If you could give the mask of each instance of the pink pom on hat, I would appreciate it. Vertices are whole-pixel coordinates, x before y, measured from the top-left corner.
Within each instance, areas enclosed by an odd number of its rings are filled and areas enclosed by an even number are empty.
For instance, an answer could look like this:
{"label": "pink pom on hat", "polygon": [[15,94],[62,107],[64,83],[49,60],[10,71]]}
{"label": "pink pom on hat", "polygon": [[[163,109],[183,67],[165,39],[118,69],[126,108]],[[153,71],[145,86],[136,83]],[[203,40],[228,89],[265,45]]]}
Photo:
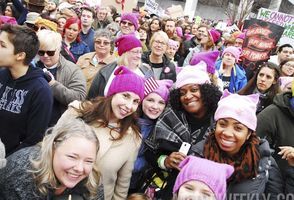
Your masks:
{"label": "pink pom on hat", "polygon": [[225,53],[230,53],[235,57],[236,61],[238,61],[242,51],[242,49],[232,46],[230,46],[225,49],[224,50],[222,54],[223,57]]}
{"label": "pink pom on hat", "polygon": [[139,27],[139,21],[137,15],[134,13],[125,13],[121,15],[121,21],[127,20],[131,22],[135,27],[135,29],[136,31]]}
{"label": "pink pom on hat", "polygon": [[215,43],[219,40],[221,36],[220,31],[219,33],[216,29],[212,29],[207,32],[209,33],[211,40],[212,38],[213,43]]}
{"label": "pink pom on hat", "polygon": [[118,47],[118,55],[120,56],[124,53],[133,49],[133,48],[142,47],[140,40],[136,38],[136,36],[132,34],[127,34],[129,35],[123,35],[118,38],[115,42],[116,47]]}
{"label": "pink pom on hat", "polygon": [[173,193],[177,193],[182,185],[187,182],[193,180],[202,182],[206,184],[214,193],[217,200],[221,200],[225,199],[226,195],[227,184],[226,182],[229,177],[233,174],[234,170],[232,166],[225,164],[219,163],[205,159],[193,156],[188,156],[181,162],[179,166],[181,169],[174,184]]}
{"label": "pink pom on hat", "polygon": [[217,121],[222,118],[232,118],[238,121],[246,126],[250,129],[254,131],[256,130],[257,122],[256,112],[258,101],[259,103],[259,94],[245,95],[231,94],[226,88],[219,102],[218,103],[218,107],[215,113],[214,117],[215,121]]}
{"label": "pink pom on hat", "polygon": [[199,64],[196,66],[192,66],[190,65],[183,67],[177,75],[177,79],[175,84],[175,88],[180,88],[185,85],[188,84],[198,84],[200,85],[206,83],[210,83],[210,79],[207,72],[206,71],[206,65],[202,60],[201,64]]}
{"label": "pink pom on hat", "polygon": [[138,95],[139,96],[141,101],[143,100],[144,96],[144,79],[130,70],[124,66],[120,66],[119,68],[115,70],[114,74],[115,76],[110,85],[108,92],[106,96],[108,97],[113,95],[117,93],[126,92],[132,92]]}
{"label": "pink pom on hat", "polygon": [[206,69],[208,73],[214,74],[215,72],[215,63],[219,55],[219,51],[208,51],[210,52],[205,52],[195,53],[190,61],[190,65],[197,65],[200,61],[204,61],[207,65],[207,69]]}

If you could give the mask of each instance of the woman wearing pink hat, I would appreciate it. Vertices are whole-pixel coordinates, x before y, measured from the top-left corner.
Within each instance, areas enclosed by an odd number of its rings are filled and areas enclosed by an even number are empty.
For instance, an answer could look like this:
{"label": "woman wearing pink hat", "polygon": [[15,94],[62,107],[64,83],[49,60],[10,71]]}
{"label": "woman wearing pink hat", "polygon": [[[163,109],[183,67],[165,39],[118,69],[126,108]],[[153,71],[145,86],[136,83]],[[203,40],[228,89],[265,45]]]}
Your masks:
{"label": "woman wearing pink hat", "polygon": [[138,75],[142,77],[146,76],[148,77],[154,75],[151,69],[145,65],[142,65],[141,61],[142,51],[142,45],[140,40],[133,35],[123,35],[114,42],[118,49],[118,53],[119,57],[118,57],[117,61],[111,63],[105,66],[100,70],[98,72],[95,76],[89,89],[87,98],[92,99],[98,96],[106,96],[111,82],[114,77],[114,71],[120,66],[126,66],[130,70]]}
{"label": "woman wearing pink hat", "polygon": [[231,93],[235,93],[239,91],[241,89],[247,84],[247,80],[245,72],[243,68],[236,64],[239,59],[242,50],[236,47],[230,46],[223,51],[222,55],[222,59],[217,62],[216,62],[215,66],[220,78],[223,82],[223,89],[228,89]]}
{"label": "woman wearing pink hat", "polygon": [[280,76],[280,72],[279,71],[278,66],[273,63],[268,62],[261,65],[260,65],[255,74],[250,80],[247,85],[238,92],[238,94],[245,95],[247,95],[257,93],[259,94],[259,100],[256,112],[257,114],[259,113],[268,106],[272,104],[274,99],[275,95],[281,92],[280,86],[278,82]]}
{"label": "woman wearing pink hat", "polygon": [[[232,94],[225,90],[216,110],[214,117],[216,124],[215,130],[210,133],[205,142],[205,144],[201,143],[198,147],[204,151],[199,153],[207,159],[217,162],[228,164],[234,167],[235,171],[228,181],[227,192],[227,198],[229,199],[234,197],[238,199],[261,197],[262,194],[266,196],[263,198],[276,199],[279,194],[283,193],[283,181],[278,167],[275,161],[271,156],[271,151],[268,142],[257,137],[255,132],[257,124],[257,118],[255,112],[259,98],[257,94],[245,96],[236,94]],[[242,194],[246,196],[241,197]]]}
{"label": "woman wearing pink hat", "polygon": [[[177,74],[177,80],[175,84],[175,89],[171,91],[169,105],[158,119],[156,124],[148,147],[149,151],[146,151],[145,155],[148,162],[152,165],[154,169],[160,172],[165,171],[169,172],[166,181],[166,186],[161,190],[159,195],[164,199],[171,199],[172,195],[172,188],[179,170],[179,164],[185,157],[187,155],[195,154],[195,148],[196,144],[203,140],[213,126],[212,116],[216,109],[221,93],[216,86],[210,83],[209,77],[207,73],[193,66],[186,66]],[[185,153],[180,150],[181,146],[186,146],[184,145],[190,146]]]}
{"label": "woman wearing pink hat", "polygon": [[98,168],[102,175],[102,180],[104,188],[104,193],[105,199],[121,200],[126,199],[130,182],[131,175],[134,164],[141,142],[141,137],[139,132],[139,128],[135,125],[135,113],[140,103],[144,97],[144,79],[134,73],[125,67],[121,66],[116,70],[107,94],[105,97],[99,97],[90,101],[82,102],[75,101],[70,104],[68,110],[63,114],[58,123],[74,117],[78,117],[82,119],[93,127],[100,142],[100,148],[97,160]]}
{"label": "woman wearing pink hat", "polygon": [[146,150],[148,143],[148,138],[152,132],[158,118],[163,112],[168,102],[169,94],[169,90],[173,83],[171,80],[159,80],[155,81],[153,77],[146,80],[145,85],[145,96],[139,109],[140,117],[138,120],[138,124],[142,135],[142,142],[137,159],[136,159],[132,175],[129,193],[140,192],[145,192],[142,189],[144,182],[148,175],[144,172],[149,169],[151,169],[145,158],[144,154]]}

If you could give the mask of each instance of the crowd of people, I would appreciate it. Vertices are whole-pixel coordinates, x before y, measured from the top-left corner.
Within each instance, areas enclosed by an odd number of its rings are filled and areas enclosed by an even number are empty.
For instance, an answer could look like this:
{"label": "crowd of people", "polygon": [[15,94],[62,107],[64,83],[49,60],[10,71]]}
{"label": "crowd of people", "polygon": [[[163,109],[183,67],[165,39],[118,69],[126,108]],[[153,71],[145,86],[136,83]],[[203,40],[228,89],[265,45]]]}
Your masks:
{"label": "crowd of people", "polygon": [[101,5],[94,7],[80,0],[57,1],[14,0],[0,3],[0,181],[0,200],[17,200],[29,199],[44,200],[64,199],[103,200],[167,200],[210,199],[218,200],[231,199],[259,199],[263,197],[267,199],[294,198],[294,81],[294,44],[279,45],[276,50],[266,61],[254,63],[257,68],[249,68],[244,64],[243,49],[246,39],[246,29],[231,33],[214,28],[217,24],[207,20],[198,23],[186,16],[175,19],[170,17],[160,17],[154,14],[129,12],[118,13],[115,7]]}

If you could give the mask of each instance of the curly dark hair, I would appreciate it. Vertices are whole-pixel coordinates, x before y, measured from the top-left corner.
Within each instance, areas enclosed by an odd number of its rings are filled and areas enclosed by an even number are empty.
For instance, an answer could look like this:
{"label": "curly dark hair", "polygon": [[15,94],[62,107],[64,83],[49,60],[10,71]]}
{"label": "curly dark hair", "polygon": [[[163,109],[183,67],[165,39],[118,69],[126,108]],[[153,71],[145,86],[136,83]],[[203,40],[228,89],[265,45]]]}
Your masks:
{"label": "curly dark hair", "polygon": [[[206,83],[198,86],[200,87],[201,98],[205,107],[206,107],[207,113],[207,115],[213,115],[215,112],[217,108],[218,101],[219,101],[222,95],[221,91],[215,86],[215,85]],[[180,101],[180,90],[179,88],[177,89],[173,89],[170,93],[169,103],[173,110],[182,111],[185,109],[182,107],[182,103]]]}

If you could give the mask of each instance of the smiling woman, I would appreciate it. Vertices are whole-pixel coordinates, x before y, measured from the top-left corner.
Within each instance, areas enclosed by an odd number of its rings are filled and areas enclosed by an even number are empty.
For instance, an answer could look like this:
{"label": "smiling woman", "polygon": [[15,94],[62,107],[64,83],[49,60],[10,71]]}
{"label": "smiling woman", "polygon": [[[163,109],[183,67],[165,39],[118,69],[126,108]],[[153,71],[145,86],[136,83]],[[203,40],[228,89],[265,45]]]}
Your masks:
{"label": "smiling woman", "polygon": [[134,162],[136,158],[141,141],[141,140],[138,128],[135,124],[135,112],[144,96],[144,79],[129,70],[125,67],[121,66],[114,73],[115,76],[111,83],[106,97],[99,97],[90,101],[82,102],[75,101],[69,105],[69,109],[63,114],[58,123],[68,120],[68,118],[77,117],[82,118],[85,122],[93,127],[100,142],[100,150],[97,162],[102,175],[105,195],[105,199],[126,199],[127,194]]}
{"label": "smiling woman", "polygon": [[[0,170],[0,185],[1,187],[0,196],[6,199],[16,200],[27,199],[36,199],[36,200],[57,198],[64,199],[68,199],[70,195],[74,199],[81,199],[85,200],[96,199],[103,200],[103,189],[100,182],[100,175],[96,163],[99,147],[99,141],[93,129],[81,120],[73,118],[57,125],[47,132],[51,134],[46,135],[42,142],[38,145],[26,148],[16,152],[7,158],[7,166]],[[75,148],[77,143],[79,143],[79,148]]]}

